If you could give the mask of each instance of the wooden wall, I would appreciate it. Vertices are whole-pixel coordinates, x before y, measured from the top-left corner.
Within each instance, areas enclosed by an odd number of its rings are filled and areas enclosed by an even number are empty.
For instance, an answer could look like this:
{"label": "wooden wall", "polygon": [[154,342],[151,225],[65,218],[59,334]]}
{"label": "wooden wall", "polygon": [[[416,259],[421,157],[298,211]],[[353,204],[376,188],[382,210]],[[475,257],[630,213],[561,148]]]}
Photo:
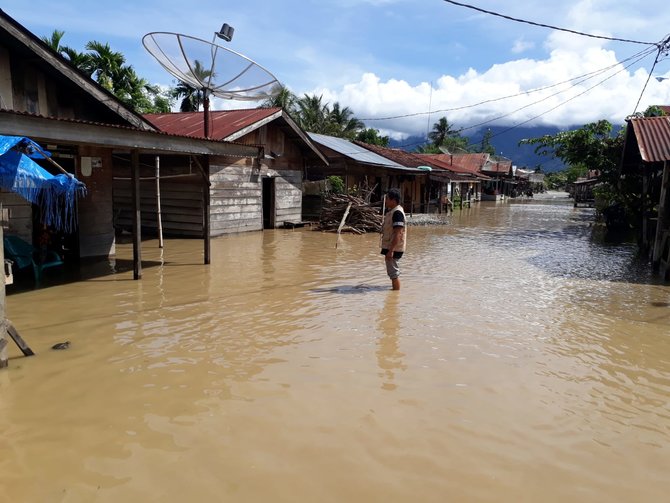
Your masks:
{"label": "wooden wall", "polygon": [[228,233],[258,230],[263,230],[263,178],[271,178],[275,179],[274,196],[274,227],[281,227],[284,221],[300,221],[302,217],[302,170],[274,170],[264,162],[259,169],[253,167],[253,162],[249,159],[235,161],[228,158],[215,158],[210,161],[211,235],[216,236]]}
{"label": "wooden wall", "polygon": [[[160,169],[161,215],[164,236],[202,237],[203,222],[202,199],[203,176],[188,156],[160,156]],[[143,232],[157,236],[158,225],[156,188],[156,156],[140,156],[140,205]],[[115,159],[115,175],[113,183],[114,226],[118,229],[132,231],[132,196],[130,176],[130,162],[127,156]]]}

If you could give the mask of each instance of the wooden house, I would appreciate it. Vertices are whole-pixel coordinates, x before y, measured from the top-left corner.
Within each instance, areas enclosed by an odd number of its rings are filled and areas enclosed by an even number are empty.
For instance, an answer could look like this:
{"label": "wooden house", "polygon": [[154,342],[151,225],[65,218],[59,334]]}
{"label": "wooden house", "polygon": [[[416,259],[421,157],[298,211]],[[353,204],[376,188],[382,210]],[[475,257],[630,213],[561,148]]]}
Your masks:
{"label": "wooden house", "polygon": [[340,176],[344,181],[345,186],[348,191],[361,189],[372,191],[372,202],[380,200],[382,193],[390,188],[397,188],[401,190],[403,206],[407,212],[411,212],[414,207],[418,210],[420,203],[421,183],[425,183],[427,171],[404,165],[388,157],[382,156],[375,152],[366,144],[359,142],[353,142],[343,138],[313,133],[308,133],[310,137],[318,146],[328,160],[328,166],[322,166],[310,165],[307,169],[307,180],[321,180],[329,176]]}
{"label": "wooden house", "polygon": [[[450,195],[452,201],[459,206],[470,205],[472,202],[480,200],[482,191],[481,187],[482,183],[490,180],[490,178],[480,172],[480,165],[477,158],[463,156],[478,156],[481,154],[417,154],[423,159],[428,162],[429,161],[443,169],[454,173],[457,177],[453,177],[452,187]],[[475,162],[466,162],[462,159],[468,160],[475,159]]]}
{"label": "wooden house", "polygon": [[[205,262],[209,263],[209,178],[206,174],[210,164],[210,158],[225,159],[232,163],[242,162],[251,165],[259,160],[262,151],[260,147],[165,134],[147,120],[130,109],[18,23],[0,10],[0,134],[29,137],[51,153],[54,160],[86,184],[88,192],[78,203],[79,226],[72,235],[60,236],[66,261],[91,256],[107,256],[115,254],[115,238],[112,184],[116,171],[128,174],[131,197],[135,278],[141,277],[140,221],[141,209],[140,164],[153,163],[157,155],[180,159],[201,173],[198,183],[203,207],[198,220],[205,236],[204,251]],[[4,191],[0,196],[5,232],[15,234],[32,243],[38,227],[33,206]]]}
{"label": "wooden house", "polygon": [[641,252],[651,258],[652,264],[664,280],[670,280],[670,116],[628,119],[621,170],[622,183],[637,183],[641,194],[640,203],[641,233],[639,239]]}
{"label": "wooden house", "polygon": [[470,178],[465,174],[460,174],[453,170],[446,169],[438,162],[434,162],[429,158],[425,157],[399,149],[367,144],[356,141],[355,143],[380,155],[407,167],[419,169],[425,172],[425,177],[414,179],[419,183],[413,183],[405,187],[407,190],[404,197],[407,211],[411,212],[430,213],[447,211],[453,207],[450,202],[452,187]]}
{"label": "wooden house", "polygon": [[[210,230],[212,236],[235,232],[260,230],[302,221],[302,186],[305,169],[307,165],[327,166],[327,159],[287,113],[280,108],[251,109],[216,111],[210,112],[209,133],[211,138],[262,147],[264,154],[254,163],[246,159],[215,158],[210,160],[209,177],[211,197]],[[173,182],[163,178],[161,189],[163,207],[167,209],[165,231],[176,235],[199,235],[202,231],[193,217],[199,214],[199,199],[194,191],[190,199],[184,192],[183,180]],[[200,111],[187,113],[149,114],[144,117],[163,132],[199,138],[204,135],[204,116]],[[121,181],[115,181],[115,208],[127,226],[129,218],[128,189],[124,189]],[[147,185],[148,200],[155,200],[154,184]],[[143,225],[152,226],[154,221],[150,208]],[[151,174],[153,166],[147,166],[146,173]],[[182,171],[189,170],[189,166],[182,166]],[[167,189],[170,195],[164,196]]]}

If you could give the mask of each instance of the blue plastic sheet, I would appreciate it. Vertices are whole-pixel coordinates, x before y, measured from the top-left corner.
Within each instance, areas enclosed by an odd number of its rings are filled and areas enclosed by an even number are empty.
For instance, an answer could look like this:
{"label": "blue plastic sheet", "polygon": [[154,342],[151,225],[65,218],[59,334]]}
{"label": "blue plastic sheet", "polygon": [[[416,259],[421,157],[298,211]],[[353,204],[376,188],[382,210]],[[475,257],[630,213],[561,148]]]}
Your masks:
{"label": "blue plastic sheet", "polygon": [[32,203],[40,206],[42,215],[42,222],[56,230],[67,232],[75,231],[77,224],[76,199],[86,194],[86,186],[72,175],[61,174],[57,175],[51,174],[30,158],[45,158],[37,144],[28,138],[15,136],[0,136],[0,186],[7,190],[17,193]]}

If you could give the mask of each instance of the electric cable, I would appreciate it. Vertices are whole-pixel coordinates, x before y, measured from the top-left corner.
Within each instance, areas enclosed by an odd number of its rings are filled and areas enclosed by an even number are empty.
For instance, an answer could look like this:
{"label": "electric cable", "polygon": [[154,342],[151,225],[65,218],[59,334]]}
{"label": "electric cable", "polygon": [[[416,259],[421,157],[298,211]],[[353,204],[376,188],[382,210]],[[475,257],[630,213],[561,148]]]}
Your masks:
{"label": "electric cable", "polygon": [[610,37],[591,34],[570,29],[563,28],[513,17],[492,11],[489,11],[475,6],[450,0],[444,0],[445,2],[474,10],[487,14],[513,21],[550,29],[569,33],[587,37],[605,40],[647,45],[658,45],[658,43],[640,41],[615,37]]}

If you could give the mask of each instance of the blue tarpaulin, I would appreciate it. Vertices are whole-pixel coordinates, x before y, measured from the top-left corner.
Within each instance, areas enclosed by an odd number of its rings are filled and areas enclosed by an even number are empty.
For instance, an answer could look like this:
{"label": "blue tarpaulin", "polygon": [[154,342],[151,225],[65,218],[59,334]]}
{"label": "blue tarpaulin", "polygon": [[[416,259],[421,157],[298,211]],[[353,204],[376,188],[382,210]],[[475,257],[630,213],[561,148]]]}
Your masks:
{"label": "blue tarpaulin", "polygon": [[29,138],[16,136],[0,136],[0,186],[5,189],[17,193],[32,203],[40,206],[41,210],[43,223],[61,231],[71,232],[77,227],[76,198],[86,195],[86,186],[72,175],[66,174],[53,175],[37,164],[32,158],[44,158],[41,148]]}

